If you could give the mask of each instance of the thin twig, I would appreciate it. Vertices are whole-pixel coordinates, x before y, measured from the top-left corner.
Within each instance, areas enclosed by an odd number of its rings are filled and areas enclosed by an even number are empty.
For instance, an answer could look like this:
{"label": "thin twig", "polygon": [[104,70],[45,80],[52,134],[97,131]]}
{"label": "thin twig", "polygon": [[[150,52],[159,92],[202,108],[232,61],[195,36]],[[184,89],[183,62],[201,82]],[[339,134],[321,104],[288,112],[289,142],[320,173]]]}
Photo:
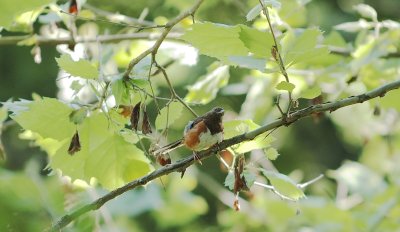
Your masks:
{"label": "thin twig", "polygon": [[[262,7],[262,11],[264,15],[265,15],[270,29],[274,44],[273,48],[271,48],[275,50],[276,57],[275,58],[280,68],[280,70],[282,74],[285,78],[286,82],[290,83],[289,77],[287,73],[285,65],[284,65],[277,41],[272,25],[267,7],[265,7],[264,3],[260,0],[259,1],[259,2]],[[287,111],[283,116],[289,117],[290,112],[292,104],[292,95],[291,91],[288,90],[288,94],[289,100]]]}
{"label": "thin twig", "polygon": [[[113,43],[122,41],[127,40],[136,40],[140,39],[155,40],[159,39],[161,35],[160,33],[147,33],[144,32],[140,33],[117,34],[111,35],[99,35],[95,37],[91,38],[77,36],[74,41],[70,36],[54,38],[47,37],[45,36],[35,35],[36,44],[41,45],[51,45],[66,44],[70,44],[74,45],[76,43],[98,43],[96,42],[105,43]],[[6,36],[0,38],[0,45],[14,45],[24,40],[31,38],[34,35],[26,35],[22,36]],[[181,33],[171,32],[163,39],[176,40],[182,35]]]}
{"label": "thin twig", "polygon": [[189,16],[194,14],[204,0],[197,0],[197,2],[189,9],[167,23],[161,35],[156,41],[154,45],[142,53],[137,57],[130,61],[130,62],[123,76],[126,80],[129,76],[134,66],[138,63],[145,57],[150,54],[151,54],[155,55],[157,52],[161,44],[165,39],[170,32],[173,26],[174,26],[182,20]]}
{"label": "thin twig", "polygon": [[[276,194],[283,199],[291,201],[297,201],[293,199],[284,195],[277,190],[274,186],[265,184],[255,181],[254,184],[268,189],[272,191]],[[297,187],[302,189],[314,183],[322,178],[323,178],[324,175],[322,174],[317,177],[311,180],[304,183],[298,184],[296,185]]]}
{"label": "thin twig", "polygon": [[246,141],[252,140],[259,135],[276,128],[290,124],[300,119],[310,116],[315,113],[328,111],[332,112],[338,109],[351,105],[364,102],[379,97],[383,97],[388,92],[400,88],[400,79],[360,95],[349,97],[335,102],[313,105],[309,107],[298,110],[292,113],[291,117],[285,120],[283,119],[278,119],[249,132],[225,140],[220,143],[219,146],[213,146],[206,150],[198,152],[196,155],[198,157],[191,156],[180,160],[175,163],[164,166],[140,178],[134,180],[121,187],[114,190],[108,193],[89,204],[85,205],[70,213],[65,215],[48,230],[50,231],[57,231],[64,227],[77,218],[90,211],[98,209],[109,201],[122,194],[139,186],[142,186],[155,179],[173,172],[181,172],[196,162],[200,159],[205,159],[233,145]]}
{"label": "thin twig", "polygon": [[154,61],[155,66],[160,70],[164,77],[166,81],[171,93],[171,97],[172,99],[176,99],[185,107],[196,117],[198,117],[198,114],[184,101],[179,96],[176,92],[165,70],[162,66],[158,65],[158,63]]}
{"label": "thin twig", "polygon": [[145,26],[154,26],[155,24],[153,22],[140,19],[133,18],[126,15],[123,15],[119,13],[114,13],[103,10],[95,7],[87,3],[86,2],[83,6],[83,7],[92,11],[96,14],[104,17],[110,19],[116,18],[123,22],[130,24],[133,24]]}
{"label": "thin twig", "polygon": [[88,21],[95,21],[102,22],[110,24],[112,24],[120,26],[130,27],[138,29],[139,31],[147,29],[163,28],[166,26],[164,25],[150,25],[146,26],[140,25],[133,25],[128,23],[120,22],[115,22],[107,20],[101,19],[94,19],[73,14],[60,10],[60,13],[66,14],[71,16],[77,19]]}
{"label": "thin twig", "polygon": [[304,182],[306,183],[297,184],[297,187],[302,188],[302,189],[305,188],[310,185],[316,182],[324,177],[324,176],[325,175],[321,174],[315,178],[310,180],[311,181]]}

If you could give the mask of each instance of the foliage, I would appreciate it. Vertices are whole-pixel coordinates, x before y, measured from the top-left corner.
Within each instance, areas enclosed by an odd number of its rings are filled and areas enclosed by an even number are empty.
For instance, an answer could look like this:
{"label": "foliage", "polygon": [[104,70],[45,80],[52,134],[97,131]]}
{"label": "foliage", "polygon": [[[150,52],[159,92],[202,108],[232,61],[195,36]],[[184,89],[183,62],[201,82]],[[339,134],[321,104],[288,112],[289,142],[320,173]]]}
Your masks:
{"label": "foliage", "polygon": [[[199,112],[206,112],[214,106],[225,107],[224,138],[228,139],[254,132],[276,119],[284,120],[297,110],[326,102],[332,102],[363,93],[399,79],[400,23],[390,19],[382,20],[379,12],[367,4],[354,5],[352,13],[353,21],[345,21],[324,30],[308,23],[313,8],[326,4],[300,0],[224,1],[197,1],[191,4],[181,1],[138,1],[137,5],[118,9],[118,1],[104,7],[107,11],[92,6],[90,1],[78,1],[78,12],[69,11],[71,2],[32,1],[5,3],[0,18],[1,35],[0,45],[11,42],[18,46],[31,48],[35,62],[40,63],[44,45],[55,45],[59,54],[54,59],[53,65],[58,65],[59,98],[32,94],[32,100],[12,99],[3,102],[0,111],[2,137],[14,121],[22,130],[21,137],[46,153],[48,161],[44,163],[48,176],[37,175],[38,162],[32,160],[20,171],[7,170],[7,162],[15,156],[8,143],[0,144],[0,157],[4,163],[0,169],[0,231],[41,230],[49,227],[61,216],[159,168],[151,152],[156,147],[179,138],[188,121]],[[250,141],[239,141],[218,155],[224,167],[218,168],[217,159],[211,158],[201,166],[191,166],[186,173],[165,175],[142,187],[126,192],[95,212],[77,218],[67,227],[71,230],[200,231],[206,229],[210,231],[398,231],[400,182],[396,164],[400,162],[399,91],[394,89],[384,96],[353,106],[338,106],[338,112],[314,114],[308,124],[309,128],[300,130],[303,120],[280,130],[264,131]],[[338,153],[337,142],[351,155],[344,159],[334,158],[341,165],[323,164],[324,160],[333,160],[326,153]],[[191,154],[186,148],[171,153],[173,162],[179,159],[179,154]],[[315,183],[312,178],[322,173],[327,176]],[[329,146],[323,147],[316,139],[323,139]],[[338,138],[328,137],[333,129]],[[323,17],[333,17],[328,10]],[[147,122],[156,129],[146,128]],[[322,159],[318,165],[312,162]],[[163,2],[168,7],[159,7]]]}

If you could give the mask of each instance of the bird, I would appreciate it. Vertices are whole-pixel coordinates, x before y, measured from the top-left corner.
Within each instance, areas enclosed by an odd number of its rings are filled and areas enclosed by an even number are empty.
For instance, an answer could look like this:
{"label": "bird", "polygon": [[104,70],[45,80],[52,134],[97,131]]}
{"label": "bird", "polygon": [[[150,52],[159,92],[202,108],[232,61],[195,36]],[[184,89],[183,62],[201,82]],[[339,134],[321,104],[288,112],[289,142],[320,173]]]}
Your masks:
{"label": "bird", "polygon": [[170,162],[169,156],[165,157],[164,155],[180,147],[185,146],[194,152],[197,159],[196,152],[207,149],[212,146],[220,143],[223,139],[223,129],[222,120],[224,113],[224,109],[220,107],[214,107],[213,109],[203,115],[196,118],[188,123],[185,127],[182,138],[174,142],[160,148],[152,152],[154,155],[161,158],[161,163],[159,159],[159,163],[163,165]]}

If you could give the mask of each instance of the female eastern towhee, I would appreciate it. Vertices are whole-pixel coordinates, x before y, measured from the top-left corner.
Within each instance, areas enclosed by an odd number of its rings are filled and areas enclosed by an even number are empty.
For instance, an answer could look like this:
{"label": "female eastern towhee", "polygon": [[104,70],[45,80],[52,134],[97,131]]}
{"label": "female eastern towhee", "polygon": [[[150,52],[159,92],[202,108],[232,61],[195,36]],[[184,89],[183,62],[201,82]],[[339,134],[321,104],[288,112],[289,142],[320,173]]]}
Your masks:
{"label": "female eastern towhee", "polygon": [[224,109],[219,107],[215,107],[210,111],[203,115],[198,117],[192,121],[189,121],[184,130],[183,138],[177,141],[160,148],[154,151],[153,153],[157,158],[158,162],[162,165],[164,165],[170,162],[169,156],[164,156],[169,152],[179,147],[184,146],[191,150],[195,152],[203,150],[223,141],[223,131],[222,118],[224,114]]}

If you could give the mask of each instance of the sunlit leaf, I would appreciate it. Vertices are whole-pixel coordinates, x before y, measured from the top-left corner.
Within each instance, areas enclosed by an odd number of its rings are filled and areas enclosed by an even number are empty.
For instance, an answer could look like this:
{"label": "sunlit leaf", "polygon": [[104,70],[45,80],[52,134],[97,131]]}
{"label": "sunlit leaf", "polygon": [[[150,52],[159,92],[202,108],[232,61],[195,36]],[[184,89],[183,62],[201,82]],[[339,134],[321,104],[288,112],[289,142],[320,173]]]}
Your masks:
{"label": "sunlit leaf", "polygon": [[271,148],[268,148],[265,152],[266,155],[269,160],[276,160],[280,154],[278,152],[275,148],[269,147]]}
{"label": "sunlit leaf", "polygon": [[229,56],[228,59],[228,61],[232,64],[236,65],[240,67],[251,69],[256,69],[260,71],[264,71],[265,69],[266,63],[266,59],[256,58],[249,56]]}
{"label": "sunlit leaf", "polygon": [[41,7],[37,8],[37,9],[25,12],[19,15],[15,18],[14,22],[9,28],[10,31],[27,32],[31,32],[33,29],[33,24],[36,20],[38,16],[42,13],[43,8]]}
{"label": "sunlit leaf", "polygon": [[241,41],[243,41],[244,45],[248,48],[251,53],[253,53],[256,58],[264,58],[268,59],[271,55],[271,49],[273,45],[273,40],[272,35],[268,32],[263,32],[256,29],[250,28],[246,26],[241,25],[240,27],[241,29],[239,33],[239,37]]}
{"label": "sunlit leaf", "polygon": [[[2,1],[1,5],[1,9],[2,13],[0,15],[0,27],[9,28],[12,24],[13,21],[20,15],[25,12],[30,11],[35,8],[41,8],[50,3],[54,1],[51,0],[17,0],[13,1]],[[30,19],[31,23],[32,23],[33,18]]]}
{"label": "sunlit leaf", "polygon": [[189,87],[189,91],[185,98],[186,101],[192,103],[197,103],[206,104],[213,100],[216,96],[220,88],[221,88],[227,84],[229,79],[229,66],[220,66],[204,76],[199,78],[200,80],[193,85]]}
{"label": "sunlit leaf", "polygon": [[321,90],[319,86],[316,86],[303,90],[299,98],[311,99],[315,98],[321,94]]}
{"label": "sunlit leaf", "polygon": [[290,25],[292,28],[304,26],[307,22],[307,11],[305,5],[311,1],[312,0],[279,0],[282,6],[279,10],[279,15],[281,20]]}
{"label": "sunlit leaf", "polygon": [[131,90],[130,84],[129,82],[125,82],[122,77],[118,77],[114,79],[113,79],[111,83],[111,90],[117,105],[134,105],[140,101],[140,95]]}
{"label": "sunlit leaf", "polygon": [[[26,130],[30,130],[37,133],[44,138],[52,138],[60,141],[71,137],[75,131],[75,126],[70,120],[69,116],[73,110],[65,104],[56,99],[50,98],[44,98],[40,100],[33,101],[26,105],[27,109],[24,111],[13,111],[12,107],[8,109],[14,112],[11,116],[14,120]],[[14,104],[18,104],[21,102],[15,102]]]}
{"label": "sunlit leaf", "polygon": [[214,57],[223,61],[229,56],[244,56],[248,54],[248,50],[243,43],[239,38],[239,33],[241,30],[241,26],[229,26],[221,24],[215,24],[207,22],[205,23],[199,23],[193,24],[192,29],[186,32],[181,38],[186,41],[190,43],[195,47],[199,49],[200,53],[209,56]]}
{"label": "sunlit leaf", "polygon": [[[261,3],[260,5],[259,3],[254,7],[247,13],[246,18],[247,21],[251,21],[257,17],[260,13],[262,9]],[[272,6],[273,8],[277,8],[277,9],[281,7],[281,3],[279,1],[273,0],[263,0],[264,7],[265,6]]]}
{"label": "sunlit leaf", "polygon": [[151,168],[149,161],[141,150],[134,145],[126,141],[126,139],[116,133],[109,125],[108,118],[102,113],[98,113],[85,119],[79,129],[81,149],[72,156],[67,155],[69,140],[57,151],[55,155],[51,157],[50,164],[52,168],[56,168],[61,170],[63,175],[67,175],[74,179],[80,179],[88,181],[92,178],[96,178],[101,185],[106,188],[111,190],[149,172]]}
{"label": "sunlit leaf", "polygon": [[351,66],[352,70],[358,70],[364,67],[368,64],[376,62],[376,59],[380,57],[388,54],[393,46],[392,43],[388,37],[386,33],[385,35],[377,39],[373,38],[370,39],[364,43],[360,44],[357,48],[353,53],[352,55],[354,58],[351,62]]}
{"label": "sunlit leaf", "polygon": [[277,90],[283,90],[290,91],[290,92],[294,90],[295,86],[293,83],[290,83],[285,81],[281,81],[276,87]]}
{"label": "sunlit leaf", "polygon": [[400,96],[400,90],[394,90],[396,91],[391,91],[385,94],[386,95],[382,98],[377,98],[375,101],[378,103],[380,107],[387,108],[393,108],[400,112],[400,100],[399,102]]}
{"label": "sunlit leaf", "polygon": [[95,66],[87,60],[82,59],[78,61],[74,61],[68,54],[62,54],[60,58],[56,58],[56,60],[60,68],[64,70],[70,74],[74,76],[78,76],[87,79],[94,79],[98,78],[99,74],[99,73],[96,66]]}
{"label": "sunlit leaf", "polygon": [[160,114],[158,114],[155,123],[155,125],[158,130],[163,129],[168,127],[178,119],[181,117],[183,106],[180,102],[172,102],[172,103],[165,107],[161,109]]}
{"label": "sunlit leaf", "polygon": [[336,30],[340,30],[348,32],[357,32],[362,30],[369,29],[373,27],[373,24],[369,22],[368,22],[364,19],[360,19],[359,21],[351,22],[347,22],[339,24],[334,27]]}
{"label": "sunlit leaf", "polygon": [[387,185],[382,176],[360,163],[352,161],[346,161],[341,167],[336,170],[328,172],[328,174],[335,179],[348,188],[351,193],[355,194],[359,194],[365,196],[371,196],[377,192],[377,191],[385,189]]}
{"label": "sunlit leaf", "polygon": [[246,186],[249,188],[253,185],[257,177],[254,173],[247,170],[244,170],[242,174],[242,175],[244,178],[246,182]]}
{"label": "sunlit leaf", "polygon": [[38,41],[38,37],[35,33],[35,35],[33,35],[25,39],[18,42],[17,45],[20,46],[31,46],[35,45]]}
{"label": "sunlit leaf", "polygon": [[224,186],[228,187],[231,190],[233,190],[234,186],[235,178],[233,171],[229,171],[227,175],[224,182]]}
{"label": "sunlit leaf", "polygon": [[285,66],[289,67],[294,64],[301,62],[306,62],[312,59],[318,58],[321,56],[326,55],[330,52],[326,46],[320,45],[318,43],[320,36],[322,39],[322,34],[320,30],[316,29],[305,29],[301,34],[297,35],[291,30],[287,31],[281,41],[282,50],[281,54],[283,58]]}
{"label": "sunlit leaf", "polygon": [[265,170],[262,170],[263,175],[267,177],[270,182],[279,193],[291,199],[296,201],[304,197],[305,197],[305,195],[302,190],[298,187],[297,186],[295,182],[287,176],[283,174]]}
{"label": "sunlit leaf", "polygon": [[88,112],[87,113],[87,109],[82,107],[83,108],[77,109],[79,110],[75,110],[68,116],[70,117],[70,121],[74,123],[75,124],[81,124],[86,117]]}
{"label": "sunlit leaf", "polygon": [[[234,137],[258,128],[259,126],[251,120],[232,120],[223,123],[224,127],[224,138],[227,139]],[[245,153],[257,149],[262,149],[270,146],[270,144],[276,139],[270,135],[266,137],[267,133],[264,133],[254,139],[250,141],[243,142],[239,144],[232,147],[237,153]]]}
{"label": "sunlit leaf", "polygon": [[372,21],[377,21],[377,13],[375,9],[370,6],[366,4],[358,4],[353,7],[359,14],[365,18],[368,18],[374,20]]}

